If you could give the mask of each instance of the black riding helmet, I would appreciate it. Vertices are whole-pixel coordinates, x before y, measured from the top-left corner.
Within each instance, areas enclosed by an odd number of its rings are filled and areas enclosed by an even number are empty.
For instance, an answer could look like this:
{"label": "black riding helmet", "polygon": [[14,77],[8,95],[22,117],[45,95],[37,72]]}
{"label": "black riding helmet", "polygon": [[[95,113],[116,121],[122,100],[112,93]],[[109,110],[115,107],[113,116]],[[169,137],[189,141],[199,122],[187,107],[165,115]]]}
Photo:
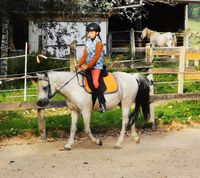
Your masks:
{"label": "black riding helmet", "polygon": [[86,31],[93,31],[100,32],[101,30],[100,26],[96,23],[92,22],[93,23],[88,24],[86,28]]}

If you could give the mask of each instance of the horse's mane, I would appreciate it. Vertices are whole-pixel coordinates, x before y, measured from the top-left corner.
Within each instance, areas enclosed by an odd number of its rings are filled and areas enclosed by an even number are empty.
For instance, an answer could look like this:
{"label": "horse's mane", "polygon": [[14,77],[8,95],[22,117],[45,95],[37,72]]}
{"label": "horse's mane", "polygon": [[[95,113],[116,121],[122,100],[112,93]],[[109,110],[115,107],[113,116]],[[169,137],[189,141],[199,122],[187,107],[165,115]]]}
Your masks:
{"label": "horse's mane", "polygon": [[147,38],[150,39],[151,36],[156,33],[160,33],[159,32],[152,30],[146,27],[145,29],[146,29]]}

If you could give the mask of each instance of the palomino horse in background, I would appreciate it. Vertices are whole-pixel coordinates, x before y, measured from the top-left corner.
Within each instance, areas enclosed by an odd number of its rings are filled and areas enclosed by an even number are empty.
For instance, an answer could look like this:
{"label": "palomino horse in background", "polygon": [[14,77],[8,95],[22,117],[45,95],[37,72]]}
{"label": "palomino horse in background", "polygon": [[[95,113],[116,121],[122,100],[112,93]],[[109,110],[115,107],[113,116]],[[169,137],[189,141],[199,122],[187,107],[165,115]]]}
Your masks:
{"label": "palomino horse in background", "polygon": [[[93,142],[99,145],[102,145],[102,141],[98,138],[95,138],[92,133],[90,127],[90,119],[92,110],[98,110],[98,102],[95,103],[94,108],[92,101],[92,95],[86,92],[82,85],[81,86],[79,82],[83,75],[77,73],[71,72],[50,72],[42,74],[37,74],[38,96],[37,105],[41,107],[45,107],[49,103],[49,99],[57,93],[59,93],[65,97],[66,105],[70,109],[71,113],[71,122],[70,137],[68,142],[64,148],[70,150],[74,142],[75,133],[77,128],[77,124],[79,113],[81,113],[83,117],[84,126],[85,132],[92,141]],[[150,117],[150,102],[149,104],[150,95],[149,97],[150,85],[149,80],[140,76],[135,74],[133,75],[127,73],[121,72],[114,72],[113,75],[116,80],[118,85],[118,89],[115,93],[105,94],[106,102],[106,108],[107,110],[120,106],[122,113],[122,128],[118,139],[115,145],[116,148],[121,148],[124,137],[126,130],[126,128],[129,124],[131,127],[131,135],[136,142],[140,141],[139,140],[139,136],[135,129],[135,121],[138,115],[141,106],[145,120],[146,119],[147,121]],[[135,102],[135,106],[134,110],[130,113],[131,104]]]}
{"label": "palomino horse in background", "polygon": [[177,42],[176,38],[175,34],[174,34],[171,32],[162,33],[151,30],[146,27],[146,29],[145,27],[142,31],[141,39],[143,40],[146,36],[146,38],[151,41],[150,42],[153,46],[154,47],[172,47],[176,46],[176,40]]}

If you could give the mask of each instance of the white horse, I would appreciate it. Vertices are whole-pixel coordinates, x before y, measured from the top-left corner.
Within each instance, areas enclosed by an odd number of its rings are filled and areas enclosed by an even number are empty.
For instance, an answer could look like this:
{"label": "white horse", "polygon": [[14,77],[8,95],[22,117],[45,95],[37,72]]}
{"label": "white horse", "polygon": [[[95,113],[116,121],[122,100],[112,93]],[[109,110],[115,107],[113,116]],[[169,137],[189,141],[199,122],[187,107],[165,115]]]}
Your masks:
{"label": "white horse", "polygon": [[174,34],[171,32],[162,33],[151,30],[146,27],[146,29],[145,27],[142,31],[141,39],[143,40],[146,36],[146,38],[151,41],[150,42],[153,46],[154,47],[174,47],[176,44],[176,40],[177,42],[176,38],[175,34]]}
{"label": "white horse", "polygon": [[[72,122],[71,121],[70,137],[68,143],[63,148],[70,150],[74,142],[75,133],[77,128],[76,126],[79,114],[80,113],[82,114],[84,123],[84,131],[93,142],[99,145],[102,145],[102,141],[98,138],[95,138],[91,132],[90,125],[90,118],[92,109],[98,111],[98,102],[95,103],[93,108],[92,98],[91,94],[87,93],[84,89],[79,83],[82,77],[81,75],[73,72],[50,72],[42,74],[37,74],[38,96],[37,105],[41,107],[45,107],[49,103],[49,99],[57,93],[59,93],[64,96],[68,108],[70,109]],[[143,113],[145,119],[148,120],[150,116],[149,101],[149,95],[150,85],[148,79],[138,75],[132,75],[127,73],[119,72],[112,73],[113,74],[118,84],[118,88],[117,92],[110,94],[105,94],[106,102],[106,109],[108,110],[120,105],[122,112],[122,128],[118,139],[115,145],[116,148],[121,148],[124,137],[128,123],[131,127],[131,134],[134,140],[137,142],[139,141],[139,136],[135,129],[135,120],[137,116],[141,106]],[[135,106],[134,111],[130,113],[131,104],[135,102]]]}

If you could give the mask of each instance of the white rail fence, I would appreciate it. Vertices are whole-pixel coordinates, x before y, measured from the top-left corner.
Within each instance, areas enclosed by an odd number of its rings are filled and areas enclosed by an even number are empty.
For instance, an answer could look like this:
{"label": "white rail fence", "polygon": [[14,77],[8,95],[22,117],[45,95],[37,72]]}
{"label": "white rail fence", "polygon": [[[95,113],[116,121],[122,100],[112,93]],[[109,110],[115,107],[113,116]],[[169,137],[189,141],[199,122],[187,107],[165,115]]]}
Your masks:
{"label": "white rail fence", "polygon": [[[24,73],[8,75],[1,77],[0,78],[0,87],[3,83],[4,82],[8,82],[16,80],[24,80],[24,87],[20,89],[14,89],[0,90],[0,92],[1,94],[6,93],[20,92],[23,90],[23,95],[16,96],[12,95],[7,97],[10,98],[23,98],[24,103],[27,99],[29,97],[34,97],[38,95],[34,94],[36,95],[27,95],[27,91],[30,90],[35,90],[35,88],[27,88],[27,79],[29,79],[34,78],[30,75],[32,75],[36,72],[27,72],[28,58],[28,43],[25,43],[25,53],[24,55],[12,56],[8,57],[4,57],[0,58],[0,60],[6,60],[13,59],[24,58]],[[62,60],[66,61],[70,59],[66,58],[62,58],[50,57],[50,59]],[[70,67],[61,67],[63,68],[50,69],[53,70],[63,70],[68,68]],[[42,71],[36,71],[39,72],[45,72],[50,70],[44,70]],[[0,98],[3,98],[2,94],[1,96],[0,94]]]}
{"label": "white rail fence", "polygon": [[[154,94],[152,88],[151,99],[151,122],[153,123],[153,127],[155,127],[154,108],[154,102],[161,100],[187,99],[196,99],[200,98],[200,93],[183,93],[183,85],[185,78],[190,79],[196,79],[194,80],[200,79],[200,75],[199,72],[187,72],[186,70],[185,61],[191,59],[191,60],[195,60],[200,59],[200,54],[199,50],[194,51],[190,51],[184,48],[176,49],[178,48],[166,49],[146,47],[146,59],[151,63],[153,60],[153,56],[156,55],[178,55],[179,57],[179,68],[175,72],[171,70],[163,70],[157,71],[153,69],[149,69],[151,70],[143,74],[150,74],[152,75],[162,73],[175,73],[177,74],[179,79],[178,82],[180,83],[179,86],[178,93],[172,94],[161,94],[163,95]],[[27,71],[27,52],[24,53],[26,54],[19,57],[23,56],[25,61],[25,68],[24,75],[20,77],[9,78],[1,78],[0,80],[11,80],[24,79],[24,90],[23,88],[24,94],[24,102],[18,102],[0,103],[0,110],[11,110],[32,109],[37,109],[38,111],[38,120],[39,132],[40,132],[42,136],[46,137],[46,130],[44,116],[44,108],[41,108],[36,105],[35,102],[26,102],[27,98],[27,90],[28,90],[26,81],[29,77]],[[64,107],[66,106],[64,101],[51,101],[47,108],[53,108]],[[27,51],[27,43],[26,46],[25,51]],[[189,77],[186,77],[188,73],[189,75],[190,73]]]}

